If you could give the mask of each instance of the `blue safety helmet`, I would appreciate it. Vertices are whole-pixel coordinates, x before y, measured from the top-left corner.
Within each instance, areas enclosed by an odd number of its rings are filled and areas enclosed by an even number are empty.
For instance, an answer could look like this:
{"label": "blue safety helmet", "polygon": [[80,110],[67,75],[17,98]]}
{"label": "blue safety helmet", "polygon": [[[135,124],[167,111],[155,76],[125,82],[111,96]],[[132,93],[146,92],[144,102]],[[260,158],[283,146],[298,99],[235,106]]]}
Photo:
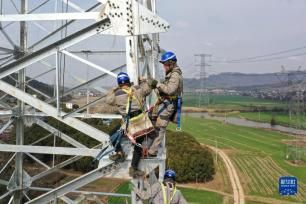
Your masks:
{"label": "blue safety helmet", "polygon": [[117,81],[118,85],[127,84],[131,83],[130,82],[130,79],[127,73],[123,72],[120,72],[117,76]]}
{"label": "blue safety helmet", "polygon": [[164,52],[166,53],[162,54],[161,59],[159,62],[161,63],[165,63],[167,61],[172,60],[176,62],[177,60],[175,53],[171,52]]}
{"label": "blue safety helmet", "polygon": [[169,169],[168,171],[167,169],[164,175],[164,180],[168,178],[170,178],[174,180],[174,182],[176,178],[176,174],[173,170]]}

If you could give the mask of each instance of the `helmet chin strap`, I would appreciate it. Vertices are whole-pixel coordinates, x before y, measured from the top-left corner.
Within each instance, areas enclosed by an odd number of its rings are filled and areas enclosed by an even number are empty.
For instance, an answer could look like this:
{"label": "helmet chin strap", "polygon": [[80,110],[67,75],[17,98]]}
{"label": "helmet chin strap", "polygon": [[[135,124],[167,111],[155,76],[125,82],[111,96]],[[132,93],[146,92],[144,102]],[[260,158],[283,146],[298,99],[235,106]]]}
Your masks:
{"label": "helmet chin strap", "polygon": [[166,70],[166,74],[167,74],[172,71],[175,66],[176,66],[176,62],[175,61],[171,61],[168,67],[169,67],[167,71]]}
{"label": "helmet chin strap", "polygon": [[131,83],[127,83],[125,84],[119,84],[119,88],[120,86],[121,88],[126,86],[129,87],[131,86]]}

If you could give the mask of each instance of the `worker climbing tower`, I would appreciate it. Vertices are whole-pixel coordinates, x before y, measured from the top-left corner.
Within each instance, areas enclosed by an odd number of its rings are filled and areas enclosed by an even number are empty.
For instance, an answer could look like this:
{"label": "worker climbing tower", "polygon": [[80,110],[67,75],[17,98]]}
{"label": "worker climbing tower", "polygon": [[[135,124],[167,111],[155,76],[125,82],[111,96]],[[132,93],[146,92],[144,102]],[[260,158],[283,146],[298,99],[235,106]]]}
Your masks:
{"label": "worker climbing tower", "polygon": [[[128,168],[131,162],[132,152],[131,144],[127,141],[124,145],[124,149],[128,156],[124,163],[115,163],[109,160],[107,154],[99,159],[97,168],[55,188],[35,186],[35,181],[46,178],[55,172],[85,157],[90,157],[94,160],[101,151],[110,152],[109,135],[81,120],[83,118],[96,118],[101,119],[112,118],[121,118],[121,116],[101,113],[86,113],[82,112],[88,107],[96,104],[104,97],[102,96],[91,102],[70,112],[62,112],[61,103],[64,97],[85,86],[91,85],[98,81],[102,81],[108,76],[115,78],[116,72],[125,68],[134,84],[138,84],[138,78],[145,75],[155,78],[160,78],[158,60],[160,54],[159,39],[159,33],[167,32],[170,24],[156,14],[156,0],[97,0],[94,5],[86,9],[71,0],[61,0],[67,9],[46,13],[39,12],[42,7],[46,6],[45,11],[51,8],[46,4],[52,2],[57,6],[59,0],[45,1],[34,6],[27,0],[21,0],[20,8],[12,1],[18,13],[12,14],[11,10],[6,11],[5,5],[8,1],[1,1],[0,29],[3,39],[7,39],[7,43],[0,47],[1,56],[5,56],[0,59],[0,89],[3,93],[0,99],[4,99],[8,96],[17,99],[17,104],[8,104],[6,100],[1,102],[0,118],[8,118],[8,122],[1,127],[0,134],[16,122],[16,139],[15,144],[0,143],[0,152],[10,152],[11,158],[7,158],[5,163],[0,165],[0,185],[5,186],[6,192],[0,193],[0,203],[5,200],[13,204],[26,203],[30,204],[55,203],[59,200],[69,204],[78,203],[90,196],[98,203],[103,203],[97,196],[122,196],[131,197],[132,203],[141,203],[131,191],[131,195],[120,195],[108,192],[87,192],[80,190],[80,188],[102,177],[107,177],[131,179],[128,175]],[[126,64],[117,68],[110,69],[83,58],[71,51],[77,44],[84,43],[90,38],[100,35],[111,35],[123,37],[125,44]],[[63,79],[62,60],[63,56],[101,72],[101,75],[69,89],[62,84]],[[48,123],[48,116],[85,134],[91,139],[100,142],[96,147],[90,148]],[[143,159],[140,164],[142,170],[154,179],[155,172],[158,168],[160,180],[165,168],[166,151],[164,143],[157,157],[153,159]],[[51,134],[43,136],[30,144],[24,144],[24,123],[39,125]],[[29,82],[34,79],[52,73],[55,79],[53,97],[35,87],[31,86]],[[39,158],[39,154],[62,155],[70,156],[66,160],[55,164],[46,163]],[[23,166],[24,157],[26,156],[45,169],[35,173],[29,173]],[[39,146],[38,143],[53,135],[55,139],[65,141],[70,147],[57,146],[55,141],[54,146]],[[48,33],[40,39],[35,39],[33,44],[28,45],[28,38],[34,39],[29,34],[32,26]],[[14,39],[15,33],[9,34],[7,30],[10,25],[20,23],[19,29],[20,37],[18,46]],[[63,22],[60,26],[54,29],[41,25],[46,22],[57,21]],[[141,178],[131,180],[137,188],[142,188],[143,180]],[[9,178],[3,176],[7,168],[14,168]],[[100,48],[99,45],[104,38],[103,37],[95,38],[95,45]],[[30,78],[26,74],[28,69],[35,72],[35,76]],[[67,30],[73,25],[78,25],[73,28],[74,32],[67,34]],[[4,78],[12,78],[15,84],[8,83]],[[68,196],[69,192],[77,195],[74,199]],[[148,105],[154,100],[154,95],[147,101]],[[36,196],[28,196],[28,191],[35,192],[31,194]],[[59,33],[63,35],[58,39]],[[31,27],[27,25],[31,22]],[[18,76],[15,80],[16,72]]]}

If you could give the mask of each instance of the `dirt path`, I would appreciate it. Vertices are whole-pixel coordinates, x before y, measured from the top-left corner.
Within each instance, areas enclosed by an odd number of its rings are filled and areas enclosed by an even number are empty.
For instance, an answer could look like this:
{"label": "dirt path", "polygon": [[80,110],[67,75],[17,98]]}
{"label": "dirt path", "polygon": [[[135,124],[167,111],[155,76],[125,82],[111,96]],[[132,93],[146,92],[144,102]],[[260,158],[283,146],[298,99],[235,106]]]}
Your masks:
{"label": "dirt path", "polygon": [[237,172],[228,156],[221,150],[211,146],[207,146],[210,148],[214,151],[218,153],[218,154],[223,160],[228,171],[234,195],[233,196],[234,200],[234,204],[245,204],[245,198],[243,189],[238,176]]}

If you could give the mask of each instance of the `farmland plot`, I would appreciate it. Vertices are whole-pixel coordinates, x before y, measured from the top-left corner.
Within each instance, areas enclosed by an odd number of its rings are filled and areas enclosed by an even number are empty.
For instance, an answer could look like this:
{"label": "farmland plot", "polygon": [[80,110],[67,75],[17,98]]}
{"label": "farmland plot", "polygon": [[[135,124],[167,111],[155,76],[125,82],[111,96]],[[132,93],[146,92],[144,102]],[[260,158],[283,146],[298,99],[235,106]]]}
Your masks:
{"label": "farmland plot", "polygon": [[[287,172],[282,169],[268,156],[259,155],[246,153],[247,154],[239,153],[231,154],[231,158],[234,162],[237,168],[241,178],[247,178],[242,180],[243,185],[245,190],[245,193],[251,195],[255,195],[267,197],[272,197],[281,198],[278,194],[278,180],[280,176],[284,176],[289,175]],[[306,202],[306,189],[305,185],[300,182],[299,181],[298,192],[297,196],[291,196],[289,200],[301,202]]]}

